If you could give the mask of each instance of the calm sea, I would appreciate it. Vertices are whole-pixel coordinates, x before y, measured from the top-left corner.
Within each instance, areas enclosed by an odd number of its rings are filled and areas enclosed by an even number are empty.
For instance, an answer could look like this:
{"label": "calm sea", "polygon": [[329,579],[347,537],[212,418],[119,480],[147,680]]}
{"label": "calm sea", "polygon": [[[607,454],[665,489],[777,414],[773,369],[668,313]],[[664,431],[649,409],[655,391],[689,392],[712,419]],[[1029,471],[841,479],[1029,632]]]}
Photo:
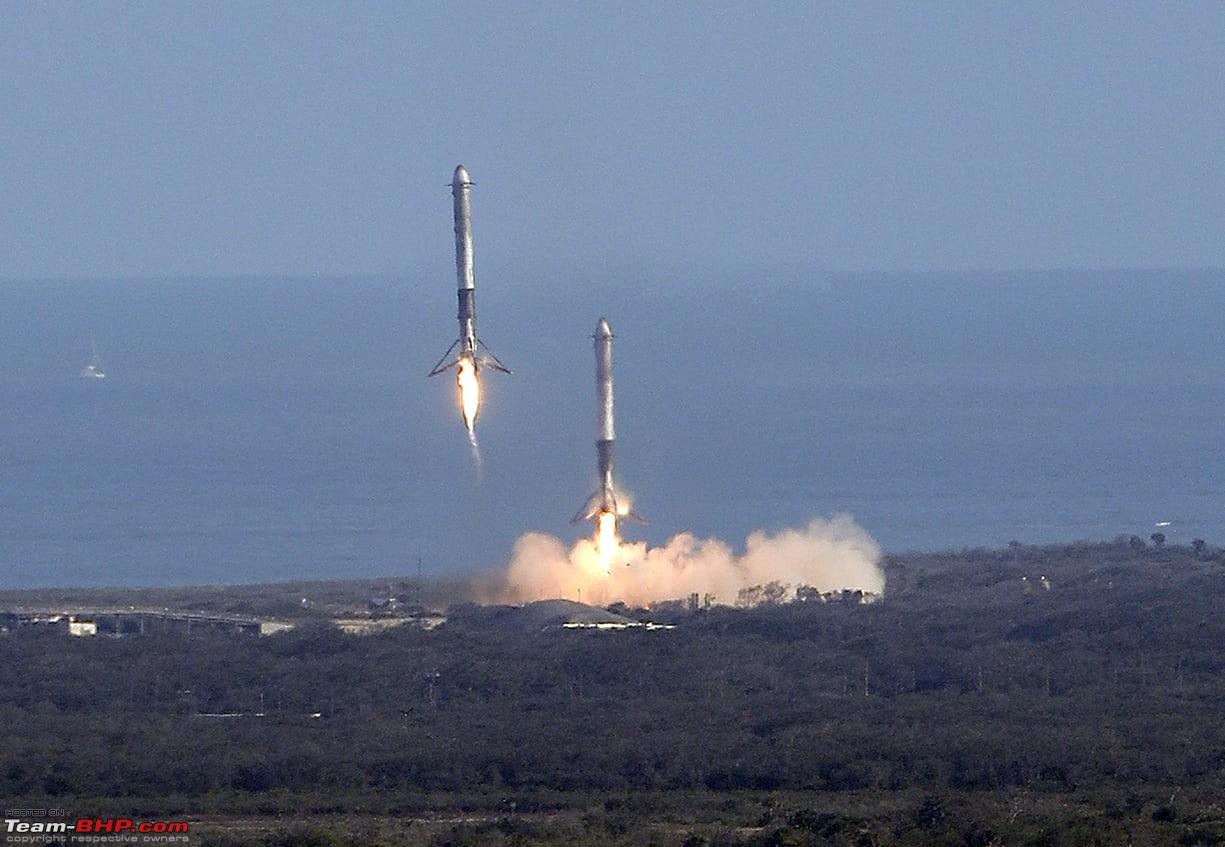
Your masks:
{"label": "calm sea", "polygon": [[[516,374],[490,374],[479,429],[483,465],[476,469],[458,419],[452,380],[423,376],[455,336],[454,295],[446,281],[407,278],[0,282],[0,583],[7,587],[110,584],[143,585],[392,575],[460,573],[504,563],[520,533],[535,529],[575,538],[568,520],[594,484],[594,405],[590,333],[603,314],[617,332],[618,472],[649,524],[637,532],[654,542],[686,529],[741,545],[748,531],[778,529],[837,512],[851,513],[889,551],[1090,539],[1163,531],[1172,541],[1224,543],[1225,272],[1140,272],[981,274],[733,274],[712,281],[639,273],[485,282],[478,291],[481,335]],[[78,379],[94,332],[107,379]]]}

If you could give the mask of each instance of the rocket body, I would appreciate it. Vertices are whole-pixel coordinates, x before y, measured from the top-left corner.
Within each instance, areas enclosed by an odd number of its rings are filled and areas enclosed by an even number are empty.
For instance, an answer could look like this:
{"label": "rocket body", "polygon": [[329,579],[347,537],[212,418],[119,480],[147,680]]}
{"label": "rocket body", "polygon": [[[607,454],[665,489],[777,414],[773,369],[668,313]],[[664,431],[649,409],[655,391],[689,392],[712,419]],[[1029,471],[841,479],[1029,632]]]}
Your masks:
{"label": "rocket body", "polygon": [[594,341],[596,368],[597,414],[597,452],[602,511],[615,511],[615,493],[613,481],[615,432],[613,371],[612,366],[612,347],[613,335],[607,321],[602,318],[597,325]]}
{"label": "rocket body", "polygon": [[[485,366],[507,373],[511,373],[487,347],[477,334],[476,323],[474,257],[471,208],[471,191],[473,184],[465,167],[461,164],[455,168],[450,186],[453,198],[453,211],[457,292],[457,316],[460,334],[428,375],[433,376],[460,365],[461,361],[470,362],[474,372]],[[482,356],[477,349],[485,351]]]}
{"label": "rocket body", "polygon": [[459,338],[461,348],[459,354],[475,357],[477,341],[476,330],[474,259],[471,220],[471,191],[472,183],[465,168],[461,165],[455,169],[451,186],[453,198],[453,209],[458,306]]}
{"label": "rocket body", "polygon": [[599,516],[605,513],[614,515],[618,518],[627,517],[641,521],[639,516],[618,502],[618,496],[614,476],[615,419],[612,347],[614,337],[608,322],[601,317],[594,335],[595,366],[597,403],[597,463],[599,486],[571,521],[594,520],[598,525]]}

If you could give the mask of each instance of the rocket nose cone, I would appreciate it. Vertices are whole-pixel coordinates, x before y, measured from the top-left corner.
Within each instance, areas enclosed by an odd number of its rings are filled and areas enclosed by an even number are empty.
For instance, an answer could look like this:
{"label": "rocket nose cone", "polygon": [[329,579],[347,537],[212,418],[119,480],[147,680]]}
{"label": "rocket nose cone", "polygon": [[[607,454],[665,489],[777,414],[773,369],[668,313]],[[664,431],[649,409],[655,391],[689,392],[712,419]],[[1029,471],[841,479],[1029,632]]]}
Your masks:
{"label": "rocket nose cone", "polygon": [[453,176],[453,185],[461,185],[470,184],[470,178],[468,172],[462,164],[456,167]]}
{"label": "rocket nose cone", "polygon": [[598,323],[596,328],[595,337],[600,338],[609,338],[614,337],[607,319],[601,318]]}

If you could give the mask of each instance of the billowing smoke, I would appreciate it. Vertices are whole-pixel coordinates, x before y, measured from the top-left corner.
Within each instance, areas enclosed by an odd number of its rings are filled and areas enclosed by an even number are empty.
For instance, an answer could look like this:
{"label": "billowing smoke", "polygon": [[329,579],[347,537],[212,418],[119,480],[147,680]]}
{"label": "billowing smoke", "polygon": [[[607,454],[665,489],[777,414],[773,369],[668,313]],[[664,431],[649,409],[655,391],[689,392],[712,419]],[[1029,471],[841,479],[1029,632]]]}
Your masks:
{"label": "billowing smoke", "polygon": [[829,520],[813,519],[805,528],[784,530],[772,535],[758,530],[748,536],[743,554],[737,554],[725,543],[716,539],[700,539],[689,533],[677,534],[662,547],[650,548],[644,543],[620,543],[606,570],[593,541],[584,538],[568,549],[559,538],[539,533],[526,533],[516,542],[512,562],[489,599],[511,603],[561,597],[599,605],[621,601],[634,606],[697,595],[714,595],[714,603],[735,604],[745,589],[777,582],[787,588],[783,599],[794,597],[796,589],[806,586],[823,593],[848,589],[883,594],[884,576],[879,566],[880,550],[876,542],[848,516],[840,515]]}

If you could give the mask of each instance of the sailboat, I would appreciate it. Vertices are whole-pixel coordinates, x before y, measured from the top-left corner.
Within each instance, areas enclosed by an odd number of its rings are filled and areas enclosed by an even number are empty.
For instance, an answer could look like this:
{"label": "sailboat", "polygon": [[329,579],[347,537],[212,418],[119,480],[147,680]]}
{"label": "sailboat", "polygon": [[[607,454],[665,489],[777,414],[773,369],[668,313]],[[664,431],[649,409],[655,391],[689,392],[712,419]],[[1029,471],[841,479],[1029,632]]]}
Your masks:
{"label": "sailboat", "polygon": [[84,367],[80,373],[80,378],[95,379],[103,379],[106,375],[102,369],[98,354],[94,335],[91,332],[91,358],[88,364]]}

